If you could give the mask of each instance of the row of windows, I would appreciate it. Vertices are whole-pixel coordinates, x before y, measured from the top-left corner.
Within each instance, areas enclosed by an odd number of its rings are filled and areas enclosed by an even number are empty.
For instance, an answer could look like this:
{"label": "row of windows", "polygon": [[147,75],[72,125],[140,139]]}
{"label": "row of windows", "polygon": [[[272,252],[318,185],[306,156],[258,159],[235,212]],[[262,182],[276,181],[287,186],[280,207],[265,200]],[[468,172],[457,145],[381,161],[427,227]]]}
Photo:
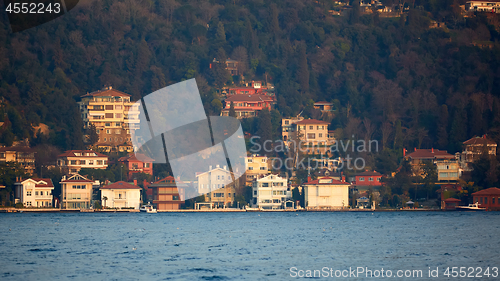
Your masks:
{"label": "row of windows", "polygon": [[[50,195],[50,192],[48,191],[46,192],[42,191],[38,192],[40,191],[35,191],[35,196],[41,195],[40,196],[46,195]],[[32,191],[27,191],[26,194],[26,196],[32,196]]]}
{"label": "row of windows", "polygon": [[283,182],[276,182],[268,183],[270,182],[265,182],[260,185],[263,187],[268,187],[272,185],[273,186],[283,186]]}
{"label": "row of windows", "polygon": [[[111,136],[109,139],[109,142],[113,142],[113,138]],[[106,142],[108,141],[108,138],[104,137],[106,138],[103,138],[103,141]],[[132,139],[130,138],[125,138],[126,141],[130,141]],[[118,141],[118,137],[115,137],[114,140],[116,142]],[[122,143],[123,141],[123,137],[121,137],[119,138]]]}
{"label": "row of windows", "polygon": [[[251,158],[247,158],[247,162],[249,163],[253,163],[253,159]],[[267,161],[267,159],[266,158],[262,158],[261,161],[261,163],[266,163]]]}
{"label": "row of windows", "polygon": [[[268,169],[266,168],[268,167],[260,167],[260,170],[264,170],[263,171]],[[248,170],[254,170],[254,167],[248,167]]]}
{"label": "row of windows", "polygon": [[[479,197],[479,204],[488,204],[488,197],[484,197],[484,200],[483,197]],[[492,197],[491,199],[491,203],[492,205],[499,204],[500,206],[500,197],[497,198],[497,201],[495,197]]]}
{"label": "row of windows", "polygon": [[[359,181],[365,181],[365,178],[363,177],[359,177]],[[368,180],[369,181],[374,181],[374,178],[373,177],[369,177]],[[380,182],[380,178],[378,178],[375,180]]]}
{"label": "row of windows", "polygon": [[[316,126],[317,128],[317,130],[324,130],[327,128],[324,126]],[[308,127],[304,125],[305,126],[300,126],[299,124],[298,128],[299,126],[299,130],[304,130]],[[314,126],[312,125],[310,125],[309,128],[309,130],[314,130]]]}
{"label": "row of windows", "polygon": [[[224,188],[225,185],[223,184],[213,184],[212,187],[212,189],[223,188]],[[208,184],[202,184],[201,183],[200,188],[204,189],[202,188],[208,188],[206,189],[210,188],[210,185]]]}
{"label": "row of windows", "polygon": [[86,189],[86,185],[74,185],[73,184],[72,189]]}
{"label": "row of windows", "polygon": [[[94,160],[88,160],[88,163],[87,160],[71,160],[70,163],[72,165],[78,165],[76,164],[82,165],[86,165],[87,162],[88,164],[89,165],[94,165]],[[107,165],[107,160],[95,160],[98,166],[99,165]]]}
{"label": "row of windows", "polygon": [[[114,133],[118,135],[122,133],[121,129],[116,129],[115,128]],[[114,131],[110,129],[106,129],[106,134],[112,134],[113,132]],[[96,130],[97,134],[100,134],[102,130],[100,129],[98,129]],[[129,134],[130,134],[130,130],[126,130],[126,133]]]}
{"label": "row of windows", "polygon": [[[316,138],[316,134],[314,133],[308,133],[307,135],[307,139],[314,139]],[[323,136],[323,134],[322,133],[318,133],[318,138],[322,138]]]}

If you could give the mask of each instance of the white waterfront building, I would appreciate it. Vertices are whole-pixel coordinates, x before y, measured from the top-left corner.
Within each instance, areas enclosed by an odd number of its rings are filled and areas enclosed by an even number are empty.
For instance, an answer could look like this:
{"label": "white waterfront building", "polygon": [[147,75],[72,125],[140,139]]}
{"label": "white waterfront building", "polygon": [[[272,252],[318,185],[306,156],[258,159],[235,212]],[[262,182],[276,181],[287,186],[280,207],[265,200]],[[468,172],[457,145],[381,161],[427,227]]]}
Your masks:
{"label": "white waterfront building", "polygon": [[15,198],[16,203],[22,203],[24,207],[52,207],[53,197],[52,193],[54,186],[51,179],[45,178],[30,178],[25,180],[18,180],[15,184]]}
{"label": "white waterfront building", "polygon": [[286,205],[286,201],[291,200],[291,193],[288,188],[287,179],[279,177],[278,175],[272,174],[255,179],[252,183],[252,195],[253,193],[252,207],[256,208],[269,209],[283,209]]}

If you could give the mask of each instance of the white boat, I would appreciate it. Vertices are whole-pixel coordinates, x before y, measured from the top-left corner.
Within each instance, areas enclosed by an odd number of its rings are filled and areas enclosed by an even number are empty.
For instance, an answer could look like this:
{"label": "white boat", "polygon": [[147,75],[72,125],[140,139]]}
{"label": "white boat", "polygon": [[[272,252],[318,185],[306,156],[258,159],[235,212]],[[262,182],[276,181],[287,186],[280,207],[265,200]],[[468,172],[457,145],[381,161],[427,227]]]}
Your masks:
{"label": "white boat", "polygon": [[139,210],[141,211],[139,212],[153,213],[157,213],[157,211],[154,207],[153,205],[149,204],[145,205],[143,205]]}
{"label": "white boat", "polygon": [[469,204],[468,206],[458,206],[457,205],[456,210],[461,210],[468,211],[466,210],[475,211],[484,211],[487,209],[485,208],[480,208],[478,202],[477,202],[473,204]]}

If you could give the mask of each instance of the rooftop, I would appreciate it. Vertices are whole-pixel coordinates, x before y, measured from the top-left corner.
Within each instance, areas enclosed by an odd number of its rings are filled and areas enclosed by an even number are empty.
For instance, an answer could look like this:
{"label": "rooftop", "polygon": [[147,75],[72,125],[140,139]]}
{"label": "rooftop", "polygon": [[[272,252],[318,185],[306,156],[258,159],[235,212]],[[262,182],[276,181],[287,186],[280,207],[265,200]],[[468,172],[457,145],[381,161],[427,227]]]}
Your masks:
{"label": "rooftop", "polygon": [[408,157],[414,159],[425,159],[444,158],[455,158],[455,156],[450,154],[445,151],[436,149],[415,149],[415,151],[406,155],[406,157]]}
{"label": "rooftop", "polygon": [[273,101],[273,99],[267,96],[258,94],[248,95],[250,94],[236,94],[229,97],[224,101],[229,102],[256,102]]}
{"label": "rooftop", "polygon": [[24,146],[13,146],[9,147],[2,147],[0,148],[0,152],[12,151],[19,152],[35,152],[34,150],[28,147]]}
{"label": "rooftop", "polygon": [[321,177],[315,180],[312,180],[308,182],[304,183],[304,185],[350,185],[350,184],[346,182],[342,182],[333,178],[334,177]]}
{"label": "rooftop", "polygon": [[493,187],[491,188],[485,189],[471,194],[474,196],[479,195],[500,195],[500,189],[495,187]]}
{"label": "rooftop", "polygon": [[94,92],[88,93],[80,97],[90,97],[103,96],[122,97],[130,97],[131,95],[124,93],[115,89],[111,89],[113,88],[111,87],[100,90]]}
{"label": "rooftop", "polygon": [[324,121],[313,119],[306,119],[299,121],[294,123],[294,124],[301,125],[315,124],[322,125],[328,125],[329,123]]}
{"label": "rooftop", "polygon": [[495,142],[489,139],[484,135],[483,136],[483,137],[476,136],[462,143],[465,145],[484,145],[485,143],[485,142],[489,145],[497,145]]}
{"label": "rooftop", "polygon": [[[90,150],[69,150],[57,156],[60,157],[107,157],[107,156],[101,153]],[[86,154],[91,154],[89,155],[84,155]]]}
{"label": "rooftop", "polygon": [[141,187],[123,181],[119,181],[102,187],[99,189],[141,189]]}
{"label": "rooftop", "polygon": [[122,157],[121,157],[117,160],[120,162],[129,161],[133,161],[150,162],[154,162],[155,160],[143,154],[139,153],[135,154],[132,154],[128,156]]}

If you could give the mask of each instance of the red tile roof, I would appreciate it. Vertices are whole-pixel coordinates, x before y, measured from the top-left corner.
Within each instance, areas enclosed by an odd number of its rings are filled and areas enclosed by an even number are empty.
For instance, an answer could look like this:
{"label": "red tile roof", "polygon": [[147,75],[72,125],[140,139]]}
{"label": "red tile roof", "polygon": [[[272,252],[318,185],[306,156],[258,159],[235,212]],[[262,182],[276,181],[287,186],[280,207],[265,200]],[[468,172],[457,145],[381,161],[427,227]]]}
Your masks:
{"label": "red tile roof", "polygon": [[[63,182],[93,182],[93,181],[86,178],[85,177],[78,174],[75,174],[66,179],[60,181]],[[83,179],[74,179],[72,178],[77,178],[75,177],[80,177]]]}
{"label": "red tile roof", "polygon": [[465,145],[484,145],[484,144],[486,140],[487,144],[495,145],[497,144],[493,141],[484,136],[482,137],[477,137],[477,136],[475,137],[470,139],[462,143]]}
{"label": "red tile roof", "polygon": [[[304,183],[304,185],[350,185],[349,183],[343,182],[340,181],[335,179],[332,177],[319,177],[321,178]],[[331,182],[327,183],[320,183],[319,181],[324,179],[331,179]]]}
{"label": "red tile roof", "polygon": [[126,182],[122,181],[119,181],[102,187],[99,189],[140,189],[142,188],[136,185],[130,184]]}
{"label": "red tile roof", "polygon": [[447,198],[449,199],[445,199],[444,202],[461,202],[461,200],[454,198]]}
{"label": "red tile roof", "polygon": [[355,176],[381,176],[383,175],[375,171],[366,171],[359,173],[355,174]]}
{"label": "red tile roof", "polygon": [[150,158],[143,154],[139,153],[135,154],[132,154],[128,156],[122,157],[121,157],[117,160],[120,162],[131,161],[150,162],[156,161],[154,159]]}
{"label": "red tile roof", "polygon": [[324,121],[313,119],[306,119],[299,121],[294,123],[294,124],[301,125],[317,124],[322,125],[328,125],[329,123]]}
{"label": "red tile roof", "polygon": [[273,99],[267,96],[258,94],[252,94],[254,95],[246,94],[236,94],[229,97],[225,100],[228,103],[233,102],[258,102],[273,101]]}
{"label": "red tile roof", "polygon": [[479,195],[500,195],[500,189],[495,187],[493,187],[491,188],[485,189],[471,194],[474,196]]}
{"label": "red tile roof", "polygon": [[417,150],[405,156],[410,158],[417,159],[425,159],[444,158],[454,158],[455,156],[450,154],[445,151],[440,150],[436,149],[415,149]]}
{"label": "red tile roof", "polygon": [[[49,178],[27,178],[29,179],[22,180],[19,182],[23,182],[27,180],[32,180],[36,182],[35,187],[54,187],[52,180]],[[48,184],[44,184],[40,182],[42,181],[47,183]]]}
{"label": "red tile roof", "polygon": [[[69,150],[57,156],[60,157],[108,157],[108,156],[101,153],[90,150]],[[95,156],[78,156],[74,154],[76,153],[94,153],[97,155]]]}
{"label": "red tile roof", "polygon": [[126,97],[130,97],[131,95],[124,93],[115,89],[110,89],[106,90],[101,90],[90,93],[85,94],[87,95],[80,96],[83,97],[102,96],[115,96]]}
{"label": "red tile roof", "polygon": [[318,101],[320,102],[315,102],[314,105],[319,104],[333,105],[332,104],[332,103],[324,101]]}

